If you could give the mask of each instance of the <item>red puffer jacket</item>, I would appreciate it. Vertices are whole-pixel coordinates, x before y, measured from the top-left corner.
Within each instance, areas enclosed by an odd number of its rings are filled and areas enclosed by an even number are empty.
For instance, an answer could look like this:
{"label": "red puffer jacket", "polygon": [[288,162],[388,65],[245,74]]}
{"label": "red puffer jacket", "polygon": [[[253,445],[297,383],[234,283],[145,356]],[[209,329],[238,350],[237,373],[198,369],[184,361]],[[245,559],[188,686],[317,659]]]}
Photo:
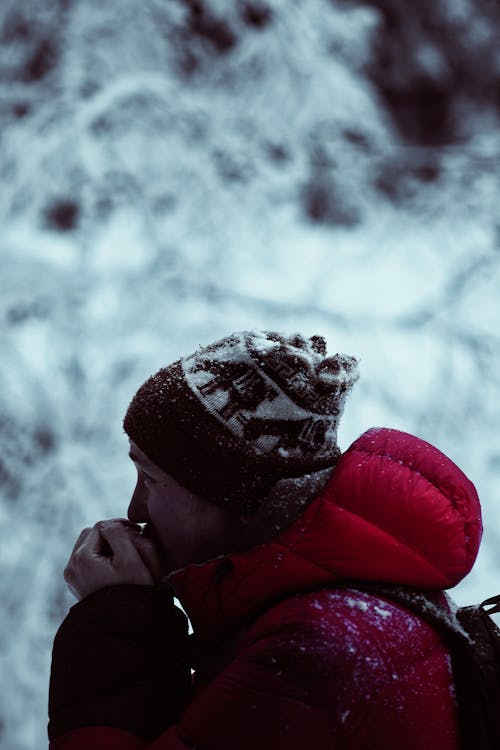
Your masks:
{"label": "red puffer jacket", "polygon": [[[152,743],[119,721],[100,721],[111,726],[87,726],[95,722],[83,715],[51,742],[51,750],[188,750],[258,750],[286,748],[290,750],[459,750],[457,717],[447,651],[431,627],[400,606],[377,596],[339,587],[339,582],[350,578],[398,583],[437,590],[452,587],[468,573],[476,557],[481,534],[480,506],[475,489],[458,467],[430,444],[395,430],[373,429],[363,434],[342,456],[326,488],[291,527],[267,543],[243,553],[184,568],[170,575],[170,583],[192,621],[199,654],[194,684],[181,709]],[[113,695],[101,694],[104,715]],[[57,684],[57,668],[51,678]]]}

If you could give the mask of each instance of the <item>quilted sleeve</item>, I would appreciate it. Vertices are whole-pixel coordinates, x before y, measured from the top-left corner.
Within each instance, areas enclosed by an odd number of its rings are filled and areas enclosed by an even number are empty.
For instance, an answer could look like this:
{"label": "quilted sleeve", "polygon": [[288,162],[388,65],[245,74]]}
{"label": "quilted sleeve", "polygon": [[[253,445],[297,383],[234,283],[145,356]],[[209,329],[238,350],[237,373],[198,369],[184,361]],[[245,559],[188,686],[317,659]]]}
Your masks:
{"label": "quilted sleeve", "polygon": [[308,747],[315,750],[337,750],[334,728],[330,715],[321,696],[327,696],[330,692],[322,665],[322,657],[312,652],[310,646],[285,633],[262,638],[243,649],[210,681],[196,690],[176,722],[150,744],[117,730],[95,727],[79,729],[62,736],[51,745],[51,750],[114,750],[193,750],[256,750],[260,748],[285,747],[289,750],[303,750]]}
{"label": "quilted sleeve", "polygon": [[[49,697],[49,737],[51,741],[74,730],[84,727],[111,727],[134,735],[136,739],[115,746],[135,750],[154,739],[175,720],[190,690],[191,681],[188,655],[190,646],[185,615],[173,603],[172,594],[159,587],[126,584],[104,588],[87,597],[73,607],[59,629],[54,642]],[[114,747],[108,733],[106,749]],[[68,747],[80,747],[69,742]]]}
{"label": "quilted sleeve", "polygon": [[151,745],[151,750],[175,750],[185,748],[205,750],[254,750],[285,747],[289,750],[309,748],[316,750],[336,750],[335,725],[327,705],[335,678],[325,670],[321,653],[314,653],[309,642],[285,633],[262,638],[243,650],[207,685],[198,690],[183,712],[177,725]]}

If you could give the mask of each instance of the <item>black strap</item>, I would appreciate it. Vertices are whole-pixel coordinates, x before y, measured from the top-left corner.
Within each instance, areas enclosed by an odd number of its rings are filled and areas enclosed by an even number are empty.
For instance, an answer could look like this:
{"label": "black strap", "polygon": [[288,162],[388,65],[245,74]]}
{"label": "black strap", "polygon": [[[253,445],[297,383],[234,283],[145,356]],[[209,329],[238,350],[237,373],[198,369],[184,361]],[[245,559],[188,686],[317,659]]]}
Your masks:
{"label": "black strap", "polygon": [[485,600],[480,604],[480,608],[484,609],[487,614],[490,615],[497,613],[500,613],[500,595],[496,595]]}
{"label": "black strap", "polygon": [[389,584],[371,581],[357,580],[349,580],[335,585],[341,588],[350,588],[383,597],[401,605],[424,620],[441,633],[450,645],[457,643],[471,645],[471,640],[468,634],[462,627],[454,612],[443,603],[443,592],[434,590],[418,589],[396,584]]}
{"label": "black strap", "polygon": [[[497,705],[494,698],[498,695],[498,676],[496,664],[492,656],[492,633],[498,628],[487,616],[500,611],[500,595],[489,598],[481,604],[458,609],[456,613],[447,609],[442,600],[442,592],[414,590],[399,586],[360,581],[349,581],[348,587],[381,596],[400,604],[417,615],[436,629],[442,636],[449,649],[459,710],[459,718],[462,750],[498,750],[500,746],[500,736]],[[471,635],[467,634],[470,626]]]}

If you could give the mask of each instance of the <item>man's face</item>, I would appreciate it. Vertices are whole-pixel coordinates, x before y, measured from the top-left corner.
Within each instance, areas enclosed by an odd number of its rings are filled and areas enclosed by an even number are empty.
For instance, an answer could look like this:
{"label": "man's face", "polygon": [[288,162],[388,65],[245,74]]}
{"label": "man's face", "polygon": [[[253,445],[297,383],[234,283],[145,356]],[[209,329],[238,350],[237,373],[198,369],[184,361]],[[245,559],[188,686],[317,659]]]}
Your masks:
{"label": "man's face", "polygon": [[235,514],[205,501],[179,484],[175,479],[154,464],[141,450],[134,441],[130,440],[130,450],[129,455],[136,467],[138,474],[137,483],[128,510],[128,517],[133,523],[146,523],[144,533],[156,542],[165,562],[165,574],[191,563],[199,563],[232,550],[232,546],[236,544],[241,530],[241,518]]}

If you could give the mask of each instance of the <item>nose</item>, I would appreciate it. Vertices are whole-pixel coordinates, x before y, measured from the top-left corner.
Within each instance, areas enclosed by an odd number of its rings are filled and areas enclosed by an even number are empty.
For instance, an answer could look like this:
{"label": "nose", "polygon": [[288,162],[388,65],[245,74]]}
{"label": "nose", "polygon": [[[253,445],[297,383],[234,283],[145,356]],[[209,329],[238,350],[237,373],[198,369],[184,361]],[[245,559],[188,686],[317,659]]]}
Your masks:
{"label": "nose", "polygon": [[147,509],[147,491],[143,484],[143,483],[139,475],[127,512],[128,518],[132,523],[144,523],[148,521],[149,517]]}

